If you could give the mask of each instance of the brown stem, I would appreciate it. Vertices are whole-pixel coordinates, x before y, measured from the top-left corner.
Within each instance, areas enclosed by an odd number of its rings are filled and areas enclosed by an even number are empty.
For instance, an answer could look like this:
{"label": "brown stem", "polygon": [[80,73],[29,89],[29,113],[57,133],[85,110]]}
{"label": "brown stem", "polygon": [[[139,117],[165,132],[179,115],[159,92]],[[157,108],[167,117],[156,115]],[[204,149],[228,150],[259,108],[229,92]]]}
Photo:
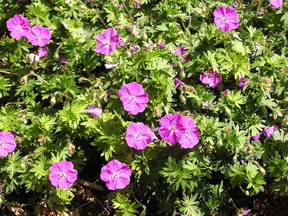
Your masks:
{"label": "brown stem", "polygon": [[103,187],[92,182],[87,181],[83,179],[78,178],[77,181],[79,183],[84,186],[100,191],[103,191],[104,190]]}

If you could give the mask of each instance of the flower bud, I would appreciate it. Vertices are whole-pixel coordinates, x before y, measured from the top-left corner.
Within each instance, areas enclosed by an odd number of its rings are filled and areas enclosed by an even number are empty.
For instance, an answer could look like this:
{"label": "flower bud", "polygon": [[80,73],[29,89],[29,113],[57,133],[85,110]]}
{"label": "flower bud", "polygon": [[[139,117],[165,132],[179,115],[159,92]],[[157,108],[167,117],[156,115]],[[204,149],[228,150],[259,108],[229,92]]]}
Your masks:
{"label": "flower bud", "polygon": [[180,101],[182,104],[186,104],[186,98],[182,93],[180,96]]}
{"label": "flower bud", "polygon": [[252,154],[255,150],[253,146],[252,145],[248,145],[247,149],[246,150],[247,154]]}

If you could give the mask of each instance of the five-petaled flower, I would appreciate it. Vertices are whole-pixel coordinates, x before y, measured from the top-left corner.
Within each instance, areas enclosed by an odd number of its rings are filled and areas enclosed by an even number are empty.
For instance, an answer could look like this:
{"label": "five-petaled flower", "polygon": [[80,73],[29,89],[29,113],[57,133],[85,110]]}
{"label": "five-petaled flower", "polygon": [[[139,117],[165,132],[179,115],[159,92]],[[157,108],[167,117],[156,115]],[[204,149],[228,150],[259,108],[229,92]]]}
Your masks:
{"label": "five-petaled flower", "polygon": [[127,164],[121,162],[115,159],[113,159],[104,166],[101,170],[100,177],[102,181],[106,182],[106,185],[109,190],[113,190],[122,189],[126,187],[130,182],[130,177],[132,173],[132,172]]}
{"label": "five-petaled flower", "polygon": [[128,145],[130,147],[134,148],[138,150],[142,150],[146,148],[146,147],[152,140],[156,138],[155,134],[154,134],[148,126],[140,122],[134,123],[133,121],[128,127],[126,131],[126,135],[125,138]]}
{"label": "five-petaled flower", "polygon": [[264,136],[269,138],[270,137],[274,135],[278,128],[278,126],[277,125],[273,125],[273,126],[265,128],[264,129],[263,134],[264,132]]}
{"label": "five-petaled flower", "polygon": [[28,19],[21,15],[16,15],[14,16],[8,20],[6,24],[7,28],[10,32],[10,36],[13,38],[19,39],[25,37],[26,37],[26,35],[30,30],[30,23]]}
{"label": "five-petaled flower", "polygon": [[91,106],[85,111],[89,114],[91,114],[94,119],[98,118],[99,116],[102,112],[102,108],[100,107]]}
{"label": "five-petaled flower", "polygon": [[118,33],[115,29],[111,28],[108,28],[95,39],[98,44],[95,49],[96,52],[102,54],[106,55],[106,56],[114,52],[114,50],[118,47],[120,42]]}
{"label": "five-petaled flower", "polygon": [[192,118],[187,116],[183,116],[179,114],[166,114],[165,116],[160,119],[160,127],[158,131],[162,139],[167,141],[172,144],[178,143],[180,144],[182,148],[193,148],[199,141],[199,132]]}
{"label": "five-petaled flower", "polygon": [[214,21],[217,27],[220,28],[221,28],[222,32],[226,32],[231,30],[234,29],[238,29],[239,19],[237,12],[234,8],[230,7],[222,6],[220,6],[216,8],[213,14],[214,16]]}
{"label": "five-petaled flower", "polygon": [[26,37],[30,43],[34,46],[38,46],[42,47],[46,45],[49,41],[51,38],[51,34],[49,28],[40,26],[33,26],[27,34]]}
{"label": "five-petaled flower", "polygon": [[14,151],[16,147],[16,144],[15,139],[13,134],[9,132],[0,132],[0,157],[5,157],[10,153]]}
{"label": "five-petaled flower", "polygon": [[119,97],[122,102],[124,110],[130,113],[130,114],[135,115],[144,111],[147,104],[149,100],[149,96],[144,90],[141,84],[139,84],[136,82],[131,82],[133,83],[125,84],[119,89],[118,94]]}
{"label": "five-petaled flower", "polygon": [[215,71],[212,68],[210,69],[204,74],[200,74],[200,80],[203,84],[207,84],[209,87],[214,88],[218,86],[220,82],[221,76],[219,72]]}
{"label": "five-petaled flower", "polygon": [[272,6],[273,7],[276,9],[282,6],[283,4],[283,0],[270,0],[270,3]]}
{"label": "five-petaled flower", "polygon": [[65,160],[62,160],[62,161],[54,163],[49,169],[50,174],[49,175],[49,179],[52,185],[60,188],[61,189],[66,189],[72,187],[72,186],[77,179],[77,174],[78,174],[77,170],[74,169],[73,163]]}

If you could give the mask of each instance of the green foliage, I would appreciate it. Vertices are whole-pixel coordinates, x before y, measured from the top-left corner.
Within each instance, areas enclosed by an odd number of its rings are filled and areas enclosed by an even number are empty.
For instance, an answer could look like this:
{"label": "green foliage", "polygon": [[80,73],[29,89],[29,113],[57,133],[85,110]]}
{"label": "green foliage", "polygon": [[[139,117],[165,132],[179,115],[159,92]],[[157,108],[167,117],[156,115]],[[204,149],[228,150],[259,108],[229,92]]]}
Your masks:
{"label": "green foliage", "polygon": [[[271,189],[279,196],[287,194],[288,144],[288,60],[287,27],[288,23],[287,2],[277,9],[271,7],[268,1],[254,1],[162,0],[128,0],[99,1],[69,0],[46,0],[20,1],[6,0],[0,2],[0,130],[13,133],[17,144],[16,150],[5,157],[0,157],[0,180],[7,193],[20,191],[37,192],[52,208],[64,212],[74,197],[74,188],[62,190],[51,185],[49,178],[49,169],[53,163],[63,160],[72,161],[81,178],[89,179],[92,172],[98,183],[104,185],[100,178],[101,167],[110,160],[117,159],[127,164],[133,172],[128,188],[112,193],[106,190],[107,196],[115,195],[111,201],[116,215],[211,215],[216,214],[232,200],[231,191],[240,191],[246,196],[254,196]],[[162,140],[158,133],[159,119],[168,113],[176,113],[193,116],[199,132],[200,142],[192,149],[185,149]],[[44,48],[48,50],[48,55],[31,63],[28,54],[37,54],[40,47],[31,45],[26,37],[19,39],[12,38],[6,24],[7,20],[17,14],[21,14],[30,20],[30,26],[38,25],[48,27],[53,36]],[[143,113],[132,115],[125,111],[118,95],[120,86],[134,81],[140,83],[149,95],[149,101]],[[127,127],[132,122],[142,122],[152,128],[157,138],[141,151],[128,147],[125,137]],[[215,25],[213,12],[220,4],[236,8],[240,21],[238,28],[224,33]],[[116,28],[122,43],[112,54],[106,56],[95,52],[96,38],[108,28]],[[199,81],[199,75],[205,73],[211,68],[221,74],[220,84],[213,89]],[[103,112],[95,119],[85,110],[92,105],[103,108]],[[270,137],[263,136],[263,130],[273,125],[278,126],[278,130]],[[177,56],[174,50],[181,45],[185,47],[185,55]],[[248,78],[243,88],[239,87],[240,78]],[[91,161],[97,161],[97,166],[87,171]],[[185,83],[176,87],[174,78],[178,78]],[[115,68],[107,69],[107,64],[117,64]],[[132,50],[137,45],[140,51],[133,54]],[[259,140],[252,138],[258,133],[262,134]],[[165,47],[159,47],[160,42],[165,43]],[[135,7],[138,2],[141,8]]]}

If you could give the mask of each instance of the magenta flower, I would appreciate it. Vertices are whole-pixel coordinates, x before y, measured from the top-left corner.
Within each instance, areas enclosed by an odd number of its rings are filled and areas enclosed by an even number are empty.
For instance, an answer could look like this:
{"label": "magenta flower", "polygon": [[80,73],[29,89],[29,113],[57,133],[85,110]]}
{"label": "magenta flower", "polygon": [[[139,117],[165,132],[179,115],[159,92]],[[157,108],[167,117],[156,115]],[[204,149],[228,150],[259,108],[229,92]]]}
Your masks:
{"label": "magenta flower", "polygon": [[37,26],[33,26],[29,32],[27,33],[26,37],[30,43],[34,46],[38,46],[42,47],[46,45],[49,41],[51,39],[51,35],[50,31],[47,27]]}
{"label": "magenta flower", "polygon": [[239,81],[238,87],[239,86],[240,88],[244,88],[246,84],[246,83],[248,80],[248,78],[242,77],[243,78],[239,78],[238,82]]}
{"label": "magenta flower", "polygon": [[99,116],[102,112],[102,108],[100,107],[91,106],[85,111],[89,114],[91,114],[94,119],[98,118]]}
{"label": "magenta flower", "polygon": [[175,54],[178,56],[181,56],[185,54],[186,52],[186,51],[185,47],[181,45],[182,46],[178,46],[175,50]]}
{"label": "magenta flower", "polygon": [[138,150],[142,150],[145,149],[148,144],[151,143],[152,140],[156,138],[155,134],[154,134],[148,126],[140,122],[136,123],[131,123],[128,127],[126,131],[126,136],[125,138],[128,145],[130,147],[134,148]]}
{"label": "magenta flower", "polygon": [[176,88],[180,86],[184,85],[184,81],[183,83],[180,79],[177,78],[174,78],[175,86]]}
{"label": "magenta flower", "polygon": [[199,132],[197,128],[196,129],[196,125],[191,117],[186,116],[182,116],[182,122],[184,126],[185,130],[185,132],[181,137],[179,141],[179,143],[181,146],[181,147],[186,149],[188,148],[192,148],[196,145],[198,144],[199,140]]}
{"label": "magenta flower", "polygon": [[49,169],[50,174],[49,175],[49,179],[52,185],[61,189],[66,189],[72,187],[73,183],[77,180],[77,174],[78,174],[77,170],[75,170],[72,162],[69,162],[65,160],[62,160],[62,161],[54,163]]}
{"label": "magenta flower", "polygon": [[13,134],[9,132],[0,132],[0,157],[5,157],[10,153],[14,151],[16,147],[16,144],[15,139]]}
{"label": "magenta flower", "polygon": [[119,97],[122,102],[124,110],[128,112],[133,115],[136,115],[144,111],[147,104],[149,100],[149,96],[144,90],[141,84],[139,84],[136,82],[131,82],[133,83],[126,84],[121,87],[118,92]]}
{"label": "magenta flower", "polygon": [[167,45],[163,42],[159,42],[157,45],[160,49],[164,49],[166,46]]}
{"label": "magenta flower", "polygon": [[116,30],[112,28],[108,28],[95,39],[98,44],[95,49],[96,52],[102,54],[106,55],[106,56],[114,52],[114,50],[118,47],[120,42],[119,39],[119,35]]}
{"label": "magenta flower", "polygon": [[225,95],[226,95],[230,93],[231,91],[228,89],[227,89],[222,92],[224,96]]}
{"label": "magenta flower", "polygon": [[47,48],[42,48],[44,47],[40,48],[38,51],[38,55],[40,59],[41,58],[45,57],[48,53],[49,52],[45,49]]}
{"label": "magenta flower", "polygon": [[61,57],[60,62],[62,64],[67,64],[68,62],[68,61],[65,57]]}
{"label": "magenta flower", "polygon": [[226,32],[232,30],[232,29],[236,29],[238,28],[239,18],[237,12],[234,8],[230,7],[222,6],[220,6],[216,8],[213,14],[214,16],[214,21],[217,27],[220,28],[221,28],[222,32]]}
{"label": "magenta flower", "polygon": [[133,55],[139,52],[141,48],[140,47],[139,45],[134,45],[131,49],[131,54]]}
{"label": "magenta flower", "polygon": [[13,38],[20,39],[26,36],[26,35],[30,30],[30,23],[28,19],[21,15],[16,15],[14,16],[8,20],[6,24],[7,28],[10,32],[10,36]]}
{"label": "magenta flower", "polygon": [[271,7],[274,7],[276,9],[282,6],[283,4],[283,0],[269,0],[271,5],[273,6]]}
{"label": "magenta flower", "polygon": [[160,119],[160,127],[158,131],[160,136],[162,139],[167,141],[172,144],[174,144],[178,142],[185,133],[185,129],[186,129],[183,123],[183,119],[181,115],[177,114],[166,114],[165,116]]}
{"label": "magenta flower", "polygon": [[256,134],[251,138],[256,142],[260,139],[261,134],[260,133],[258,133]]}
{"label": "magenta flower", "polygon": [[273,126],[265,128],[263,134],[264,132],[264,136],[268,138],[274,135],[278,128],[278,126],[274,125]]}
{"label": "magenta flower", "polygon": [[130,182],[130,177],[132,173],[128,165],[119,161],[115,159],[107,163],[101,170],[100,177],[102,181],[106,182],[106,185],[109,190],[113,190],[122,189],[126,187]]}
{"label": "magenta flower", "polygon": [[200,74],[200,80],[203,84],[207,84],[209,87],[214,88],[218,86],[220,82],[221,76],[219,72],[215,71],[211,68],[211,70],[210,68],[206,74]]}

